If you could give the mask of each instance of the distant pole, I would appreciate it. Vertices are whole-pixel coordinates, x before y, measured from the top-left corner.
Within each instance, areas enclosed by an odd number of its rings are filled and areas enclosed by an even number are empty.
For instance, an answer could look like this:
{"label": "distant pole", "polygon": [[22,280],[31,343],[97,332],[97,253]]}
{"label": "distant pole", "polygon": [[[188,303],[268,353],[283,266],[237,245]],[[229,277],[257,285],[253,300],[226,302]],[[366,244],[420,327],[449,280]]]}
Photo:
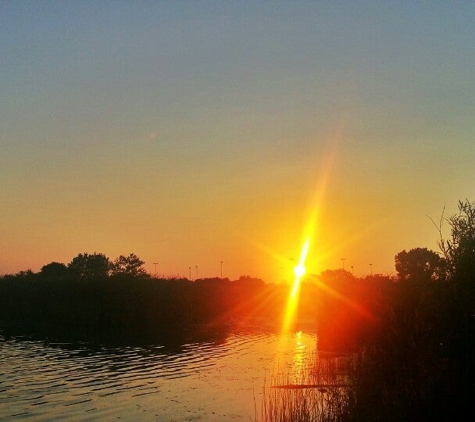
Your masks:
{"label": "distant pole", "polygon": [[342,268],[344,271],[345,267],[345,262],[346,258],[341,258],[342,264]]}
{"label": "distant pole", "polygon": [[220,276],[222,280],[223,277],[223,261],[220,261],[221,269]]}
{"label": "distant pole", "polygon": [[156,262],[153,263],[155,267],[155,276],[157,276],[157,267],[158,263]]}
{"label": "distant pole", "polygon": [[191,281],[192,280],[191,273],[191,265],[189,268],[189,280]]}
{"label": "distant pole", "polygon": [[370,264],[370,274],[373,275],[372,265],[374,264],[370,263],[369,266]]}
{"label": "distant pole", "polygon": [[195,266],[196,272],[196,279],[198,279],[198,266],[197,265]]}
{"label": "distant pole", "polygon": [[351,266],[351,272],[353,275],[354,271],[354,266]]}

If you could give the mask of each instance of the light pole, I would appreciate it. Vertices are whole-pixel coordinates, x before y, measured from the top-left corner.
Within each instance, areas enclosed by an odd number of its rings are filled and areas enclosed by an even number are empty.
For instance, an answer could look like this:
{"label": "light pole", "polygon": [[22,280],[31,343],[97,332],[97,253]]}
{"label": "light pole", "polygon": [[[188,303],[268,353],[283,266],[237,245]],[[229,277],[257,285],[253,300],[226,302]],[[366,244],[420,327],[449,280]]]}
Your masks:
{"label": "light pole", "polygon": [[342,264],[342,268],[344,271],[345,267],[345,262],[346,258],[341,258]]}
{"label": "light pole", "polygon": [[370,263],[369,266],[370,264],[370,273],[372,277],[373,274],[372,265],[374,264]]}
{"label": "light pole", "polygon": [[192,280],[191,275],[191,265],[189,268],[189,280],[191,281]]}
{"label": "light pole", "polygon": [[220,261],[221,269],[220,276],[222,280],[223,277],[223,261]]}
{"label": "light pole", "polygon": [[196,279],[198,279],[198,266],[197,265],[195,266],[196,272]]}
{"label": "light pole", "polygon": [[157,275],[157,267],[158,263],[156,262],[152,263],[154,264],[155,270],[155,278]]}

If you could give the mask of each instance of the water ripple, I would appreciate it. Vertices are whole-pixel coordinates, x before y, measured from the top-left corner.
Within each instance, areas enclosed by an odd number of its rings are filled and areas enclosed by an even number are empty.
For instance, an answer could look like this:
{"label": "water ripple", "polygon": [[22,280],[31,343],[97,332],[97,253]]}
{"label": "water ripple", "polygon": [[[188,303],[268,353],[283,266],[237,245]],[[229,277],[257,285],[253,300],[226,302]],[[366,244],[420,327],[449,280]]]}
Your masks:
{"label": "water ripple", "polygon": [[17,420],[29,418],[47,421],[64,419],[82,421],[115,419],[119,417],[123,420],[170,420],[183,421],[192,418],[214,421],[230,420],[239,415],[246,421],[254,417],[254,401],[259,398],[265,378],[275,369],[277,350],[282,347],[281,356],[291,361],[294,353],[301,354],[311,350],[308,344],[316,345],[316,336],[309,334],[299,339],[299,345],[292,336],[283,340],[277,334],[243,329],[230,334],[222,341],[190,342],[171,349],[161,345],[153,345],[145,347],[132,346],[111,348],[63,343],[50,343],[22,338],[3,339],[0,335],[0,365],[2,372],[0,379],[0,420]]}

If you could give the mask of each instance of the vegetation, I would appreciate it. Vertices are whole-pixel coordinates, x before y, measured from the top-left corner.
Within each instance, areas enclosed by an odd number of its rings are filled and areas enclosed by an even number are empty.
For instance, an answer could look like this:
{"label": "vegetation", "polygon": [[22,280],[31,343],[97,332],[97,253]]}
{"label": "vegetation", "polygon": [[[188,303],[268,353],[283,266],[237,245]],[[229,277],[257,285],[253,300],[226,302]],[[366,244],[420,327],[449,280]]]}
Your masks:
{"label": "vegetation", "polygon": [[[315,321],[319,336],[319,350],[347,352],[345,386],[338,386],[328,377],[322,387],[321,364],[309,370],[309,381],[316,388],[268,389],[260,418],[265,421],[365,421],[464,420],[475,417],[475,202],[459,202],[459,213],[440,222],[441,255],[422,247],[398,253],[395,257],[397,277],[375,275],[359,278],[344,270],[326,271],[318,276],[308,277],[302,284],[296,325],[301,319]],[[42,267],[39,273],[27,271],[0,277],[0,327],[4,332],[43,333],[48,336],[73,336],[85,339],[145,339],[151,341],[165,333],[186,333],[204,326],[222,327],[243,316],[256,316],[281,322],[289,290],[286,286],[268,284],[248,276],[233,280],[218,278],[196,280],[155,278],[144,272],[143,263],[136,255],[121,256],[112,262],[104,255],[83,253],[72,259],[68,265],[53,262]],[[441,228],[447,221],[451,235],[444,240]],[[318,372],[320,381],[310,380]]]}
{"label": "vegetation", "polygon": [[321,422],[346,420],[349,414],[350,406],[350,387],[348,377],[342,377],[342,374],[347,374],[351,360],[348,355],[338,356],[333,355],[323,356],[317,354],[314,358],[315,366],[306,368],[306,375],[298,385],[292,384],[288,376],[272,380],[274,385],[264,387],[264,396],[260,416],[256,415],[257,420],[277,422],[298,421],[304,421]]}
{"label": "vegetation", "polygon": [[445,269],[446,260],[439,255],[437,253],[426,248],[415,248],[407,252],[404,250],[396,255],[395,260],[395,267],[400,280],[428,281],[435,280],[439,280],[445,277]]}
{"label": "vegetation", "polygon": [[151,277],[143,268],[144,262],[134,254],[122,255],[112,262],[102,253],[81,253],[72,259],[68,265],[53,262],[42,267],[39,273],[24,271],[14,275],[7,275],[0,278],[0,329],[7,333],[39,333],[48,336],[73,338],[79,340],[97,340],[102,342],[120,340],[137,340],[149,342],[163,337],[182,336],[199,327],[212,325],[222,327],[231,323],[235,317],[253,314],[257,316],[276,314],[275,309],[283,309],[287,290],[279,287],[278,294],[261,280],[244,275],[234,282],[224,278],[201,279],[193,281],[187,279]]}
{"label": "vegetation", "polygon": [[[321,387],[298,395],[292,390],[277,390],[266,397],[261,420],[266,421],[376,421],[473,420],[475,415],[475,204],[465,200],[459,203],[459,213],[446,219],[451,229],[451,239],[440,241],[442,257],[424,248],[418,248],[396,254],[395,261],[399,277],[395,280],[379,280],[371,286],[372,280],[356,280],[350,284],[349,276],[335,277],[332,285],[340,285],[324,299],[331,302],[322,309],[322,316],[337,311],[329,320],[336,318],[341,324],[320,318],[319,336],[329,344],[338,343],[339,337],[352,338],[356,347],[351,355],[347,377],[350,387],[346,389],[332,387],[331,399],[326,398]],[[364,315],[372,316],[368,320]]]}

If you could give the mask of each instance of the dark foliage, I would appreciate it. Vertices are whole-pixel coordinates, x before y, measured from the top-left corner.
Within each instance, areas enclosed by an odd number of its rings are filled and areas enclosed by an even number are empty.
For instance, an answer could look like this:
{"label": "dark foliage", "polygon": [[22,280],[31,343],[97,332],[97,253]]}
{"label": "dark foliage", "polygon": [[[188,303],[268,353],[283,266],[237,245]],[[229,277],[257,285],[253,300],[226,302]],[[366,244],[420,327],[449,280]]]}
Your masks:
{"label": "dark foliage", "polygon": [[108,276],[111,269],[112,265],[108,257],[100,253],[94,253],[92,254],[85,253],[76,255],[68,265],[68,270],[70,274],[74,279],[84,281],[99,280]]}
{"label": "dark foliage", "polygon": [[449,276],[461,283],[467,284],[470,288],[475,288],[474,284],[475,264],[475,202],[466,201],[459,201],[458,207],[459,212],[446,219],[450,227],[451,233],[450,239],[444,239],[441,232],[440,247],[445,256]]}
{"label": "dark foliage", "polygon": [[404,280],[426,281],[439,280],[445,279],[445,259],[441,258],[437,253],[426,248],[414,248],[408,251],[404,250],[396,255],[395,260],[395,266],[399,279]]}
{"label": "dark foliage", "polygon": [[[436,262],[435,253],[421,248],[398,254],[401,265],[398,279],[380,275],[357,278],[343,270],[327,271],[302,283],[297,321],[306,319],[316,323],[320,350],[351,351],[355,359],[348,409],[344,420],[365,421],[471,420],[475,418],[475,244],[475,204],[460,203],[460,213],[448,219],[452,229],[452,239],[441,243],[447,267],[441,274],[441,261]],[[289,291],[289,287],[266,284],[261,280],[245,276],[235,281],[217,278],[196,280],[151,278],[139,270],[141,261],[133,255],[118,260],[112,276],[110,262],[102,254],[80,255],[67,267],[57,263],[48,264],[37,274],[27,271],[0,278],[0,326],[4,331],[42,332],[49,336],[73,335],[80,338],[117,339],[154,339],[162,334],[183,333],[202,327],[218,329],[243,316],[259,317],[266,321],[281,321]]]}
{"label": "dark foliage", "polygon": [[[203,279],[192,282],[186,279],[161,279],[123,274],[89,278],[78,278],[76,274],[60,272],[61,277],[47,277],[48,269],[37,274],[25,273],[0,278],[0,327],[8,331],[20,330],[27,333],[41,332],[56,336],[73,336],[84,339],[95,338],[109,339],[118,338],[154,338],[180,331],[186,331],[199,326],[221,326],[229,323],[234,317],[268,315],[275,314],[275,299],[271,293],[265,305],[261,302],[271,288],[259,280],[248,279],[232,282],[227,279]],[[58,270],[55,265],[47,268]]]}
{"label": "dark foliage", "polygon": [[147,278],[148,275],[143,267],[145,263],[136,255],[132,253],[127,256],[120,255],[110,266],[110,274],[113,276],[117,276],[138,277]]}

